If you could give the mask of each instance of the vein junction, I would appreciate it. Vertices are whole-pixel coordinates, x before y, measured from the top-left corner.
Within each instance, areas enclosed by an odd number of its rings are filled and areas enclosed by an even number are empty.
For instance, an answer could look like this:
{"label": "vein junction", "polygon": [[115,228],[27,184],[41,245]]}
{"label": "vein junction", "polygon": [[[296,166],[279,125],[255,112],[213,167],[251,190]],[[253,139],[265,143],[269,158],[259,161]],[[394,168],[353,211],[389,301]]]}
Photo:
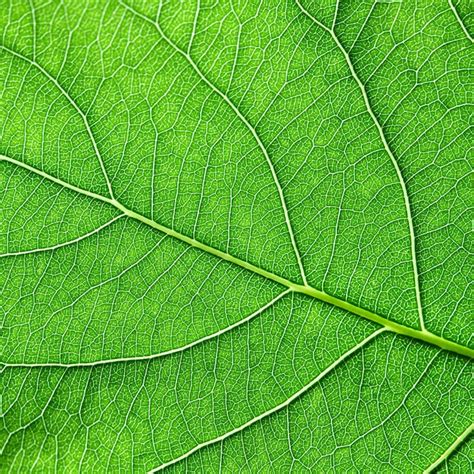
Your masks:
{"label": "vein junction", "polygon": [[403,325],[346,301],[326,293],[307,284],[301,285],[266,270],[190,237],[180,233],[126,207],[114,198],[109,198],[83,189],[70,184],[18,160],[4,155],[0,155],[0,161],[5,161],[18,166],[70,190],[107,203],[120,210],[122,214],[141,222],[189,245],[241,267],[287,287],[289,290],[315,298],[323,302],[328,303],[379,324],[387,330],[417,339],[455,353],[474,358],[474,350],[470,348],[444,338],[430,332],[424,328],[420,330]]}

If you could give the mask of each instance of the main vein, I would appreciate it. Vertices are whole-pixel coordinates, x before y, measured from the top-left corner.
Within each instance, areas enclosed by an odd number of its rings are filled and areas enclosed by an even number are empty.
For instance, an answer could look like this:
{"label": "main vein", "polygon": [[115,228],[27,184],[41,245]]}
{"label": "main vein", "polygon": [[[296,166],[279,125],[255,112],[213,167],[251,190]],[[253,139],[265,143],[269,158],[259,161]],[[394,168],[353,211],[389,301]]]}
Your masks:
{"label": "main vein", "polygon": [[83,189],[66,182],[32,166],[5,155],[0,155],[0,161],[6,161],[23,168],[70,190],[107,203],[115,207],[127,216],[162,232],[167,235],[205,252],[225,260],[282,285],[295,292],[307,295],[345,310],[379,324],[388,330],[432,344],[455,353],[474,358],[474,350],[468,347],[446,339],[430,332],[425,329],[420,330],[409,327],[388,319],[373,312],[326,293],[307,284],[303,285],[295,283],[281,276],[264,269],[228,253],[213,247],[170,228],[128,208],[116,200]]}

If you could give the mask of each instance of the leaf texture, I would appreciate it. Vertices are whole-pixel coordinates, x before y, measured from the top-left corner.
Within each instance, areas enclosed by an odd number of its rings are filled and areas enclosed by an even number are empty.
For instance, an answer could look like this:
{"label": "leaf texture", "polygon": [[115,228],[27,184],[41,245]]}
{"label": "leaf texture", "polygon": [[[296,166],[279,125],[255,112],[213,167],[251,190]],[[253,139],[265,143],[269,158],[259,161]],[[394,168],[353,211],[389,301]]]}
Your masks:
{"label": "leaf texture", "polygon": [[0,92],[0,304],[2,315],[2,470],[10,472],[144,472],[160,470],[187,472],[472,472],[472,371],[474,320],[472,316],[472,87],[474,15],[468,1],[286,1],[158,2],[140,1],[46,2],[1,0]]}

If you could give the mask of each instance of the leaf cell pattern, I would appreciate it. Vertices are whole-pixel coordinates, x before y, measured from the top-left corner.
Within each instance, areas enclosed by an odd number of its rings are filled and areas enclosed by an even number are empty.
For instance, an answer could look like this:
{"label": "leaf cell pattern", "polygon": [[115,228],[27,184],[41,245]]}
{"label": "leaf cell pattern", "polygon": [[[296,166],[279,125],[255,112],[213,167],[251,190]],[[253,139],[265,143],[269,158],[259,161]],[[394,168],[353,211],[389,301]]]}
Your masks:
{"label": "leaf cell pattern", "polygon": [[469,472],[473,471],[472,337],[472,219],[473,13],[468,1],[401,0],[177,1],[122,0],[81,2],[0,1],[2,41],[0,47],[0,306],[2,314],[1,402],[1,466],[5,471],[112,472],[176,471],[187,472]]}

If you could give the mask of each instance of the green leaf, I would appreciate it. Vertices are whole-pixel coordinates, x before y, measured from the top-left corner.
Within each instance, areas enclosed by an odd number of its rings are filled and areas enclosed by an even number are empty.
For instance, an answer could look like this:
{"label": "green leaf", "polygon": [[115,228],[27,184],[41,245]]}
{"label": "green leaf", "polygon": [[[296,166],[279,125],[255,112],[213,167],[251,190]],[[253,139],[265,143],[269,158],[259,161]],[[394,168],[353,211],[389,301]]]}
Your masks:
{"label": "green leaf", "polygon": [[2,2],[0,61],[0,305],[2,313],[2,467],[5,471],[116,472],[167,470],[198,472],[469,472],[473,470],[472,337],[472,219],[473,15],[468,1],[199,1]]}

